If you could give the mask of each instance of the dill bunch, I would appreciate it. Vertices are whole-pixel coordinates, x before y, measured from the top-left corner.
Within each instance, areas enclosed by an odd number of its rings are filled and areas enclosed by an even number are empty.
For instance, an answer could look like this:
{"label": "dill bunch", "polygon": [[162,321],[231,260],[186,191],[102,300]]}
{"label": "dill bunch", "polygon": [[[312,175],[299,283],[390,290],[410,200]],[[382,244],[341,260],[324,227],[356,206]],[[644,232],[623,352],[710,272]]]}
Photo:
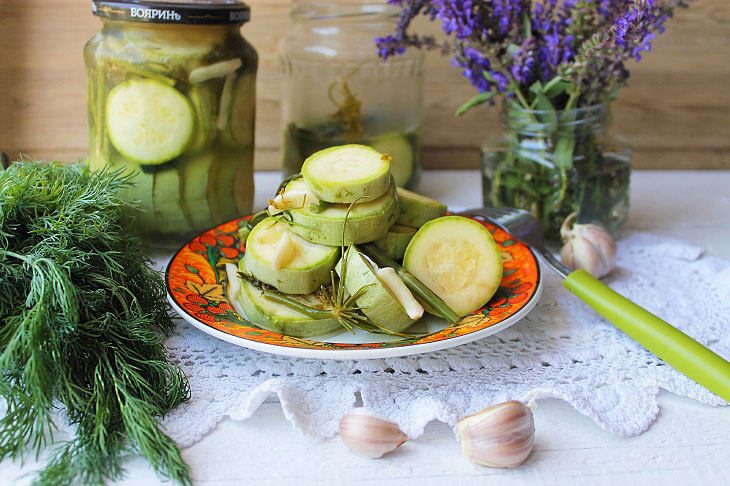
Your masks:
{"label": "dill bunch", "polygon": [[159,474],[190,485],[189,470],[174,442],[160,430],[157,418],[189,398],[189,386],[182,370],[168,359],[162,337],[174,329],[161,275],[149,267],[140,240],[126,232],[123,218],[130,205],[118,196],[119,190],[130,185],[130,177],[119,171],[89,172],[84,166],[25,161],[14,164],[0,175],[0,394],[7,402],[7,413],[0,421],[0,460],[21,458],[29,449],[38,452],[53,443],[54,424],[51,413],[58,401],[66,407],[70,422],[78,427],[73,439],[57,447],[48,465],[35,480],[41,484],[96,484],[123,477],[123,456],[131,451],[143,455]]}

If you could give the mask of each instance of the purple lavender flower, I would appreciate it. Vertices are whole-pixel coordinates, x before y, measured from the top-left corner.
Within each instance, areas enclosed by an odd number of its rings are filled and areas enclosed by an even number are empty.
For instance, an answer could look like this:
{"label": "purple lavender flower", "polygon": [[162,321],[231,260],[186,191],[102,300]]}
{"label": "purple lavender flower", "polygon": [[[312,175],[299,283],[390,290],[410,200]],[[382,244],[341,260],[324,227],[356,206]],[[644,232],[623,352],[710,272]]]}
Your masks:
{"label": "purple lavender flower", "polygon": [[512,54],[511,61],[511,66],[510,70],[513,78],[522,86],[529,86],[535,81],[536,77],[534,73],[537,61],[537,49],[535,37],[530,37],[525,39],[519,49]]}
{"label": "purple lavender flower", "polygon": [[[384,58],[401,53],[408,47],[439,49],[453,56],[452,62],[480,92],[495,90],[507,96],[527,100],[530,88],[536,80],[545,84],[559,75],[571,85],[566,93],[558,92],[553,102],[557,108],[567,103],[589,104],[606,99],[629,78],[625,62],[629,59],[641,60],[641,53],[651,49],[651,42],[657,33],[663,32],[665,22],[676,6],[687,6],[680,0],[493,0],[389,0],[390,4],[401,7],[401,12],[395,33],[375,40],[379,55]],[[439,43],[434,37],[411,34],[408,30],[413,20],[421,14],[439,22],[448,39]]]}

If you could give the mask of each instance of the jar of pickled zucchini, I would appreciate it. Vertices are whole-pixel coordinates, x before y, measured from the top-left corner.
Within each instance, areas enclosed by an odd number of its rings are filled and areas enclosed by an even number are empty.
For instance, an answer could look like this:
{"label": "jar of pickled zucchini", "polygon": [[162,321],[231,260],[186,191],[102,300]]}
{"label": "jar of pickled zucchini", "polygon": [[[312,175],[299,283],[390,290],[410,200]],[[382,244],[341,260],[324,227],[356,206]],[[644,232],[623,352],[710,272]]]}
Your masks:
{"label": "jar of pickled zucchini", "polygon": [[250,213],[253,200],[253,157],[255,110],[255,81],[258,63],[257,51],[240,35],[241,25],[249,20],[250,8],[242,2],[231,0],[160,2],[138,0],[126,1],[95,1],[91,2],[94,14],[101,18],[102,28],[85,46],[84,53],[88,76],[89,164],[92,171],[108,167],[128,172],[134,184],[123,190],[123,195],[137,204],[132,227],[149,243],[166,246],[177,244],[194,234],[222,222]]}
{"label": "jar of pickled zucchini", "polygon": [[354,143],[368,145],[391,156],[391,170],[398,185],[412,188],[417,184],[420,173],[419,129],[421,116],[423,79],[423,53],[417,50],[408,50],[402,55],[384,61],[377,56],[375,38],[389,35],[395,28],[399,9],[381,2],[350,0],[346,2],[294,1],[291,14],[296,26],[279,45],[280,68],[282,76],[281,92],[282,114],[282,170],[285,176],[299,172],[304,160],[313,153],[330,146]]}

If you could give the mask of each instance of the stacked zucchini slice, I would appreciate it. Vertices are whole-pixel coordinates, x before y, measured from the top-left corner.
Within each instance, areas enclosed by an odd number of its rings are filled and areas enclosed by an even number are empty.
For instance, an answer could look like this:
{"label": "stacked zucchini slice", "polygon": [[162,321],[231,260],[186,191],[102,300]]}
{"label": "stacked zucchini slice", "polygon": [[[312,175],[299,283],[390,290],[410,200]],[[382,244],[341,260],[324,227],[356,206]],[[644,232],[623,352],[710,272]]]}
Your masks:
{"label": "stacked zucchini slice", "polygon": [[363,145],[345,145],[322,150],[308,158],[302,168],[301,176],[286,182],[253,227],[241,231],[246,240],[246,252],[238,267],[229,266],[229,297],[240,306],[250,320],[261,327],[292,336],[307,337],[323,335],[345,327],[399,335],[424,314],[424,308],[453,322],[483,306],[496,291],[502,276],[502,264],[499,250],[490,233],[480,224],[459,216],[446,216],[446,206],[431,199],[397,187],[389,169],[390,156]]}

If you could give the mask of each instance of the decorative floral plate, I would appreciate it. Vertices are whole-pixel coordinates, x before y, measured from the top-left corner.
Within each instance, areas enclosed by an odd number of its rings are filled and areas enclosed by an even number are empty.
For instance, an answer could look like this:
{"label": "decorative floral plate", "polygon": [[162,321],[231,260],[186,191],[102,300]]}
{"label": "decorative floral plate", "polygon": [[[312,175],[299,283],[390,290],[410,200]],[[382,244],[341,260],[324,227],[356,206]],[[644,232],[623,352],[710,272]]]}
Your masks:
{"label": "decorative floral plate", "polygon": [[512,239],[509,234],[487,223],[474,219],[489,229],[502,251],[504,275],[498,291],[485,307],[463,318],[455,325],[451,326],[444,320],[427,314],[406,331],[419,334],[413,337],[403,338],[357,331],[354,335],[343,329],[342,333],[306,339],[284,335],[258,327],[244,318],[239,306],[228,299],[225,263],[237,263],[245,252],[245,246],[238,236],[239,225],[243,225],[250,216],[225,223],[211,229],[194,238],[175,253],[168,265],[166,273],[169,300],[174,309],[189,323],[208,334],[237,345],[268,353],[308,358],[337,359],[368,359],[401,356],[445,349],[486,337],[507,328],[519,320],[536,304],[542,289],[542,276],[535,254],[526,246]]}

